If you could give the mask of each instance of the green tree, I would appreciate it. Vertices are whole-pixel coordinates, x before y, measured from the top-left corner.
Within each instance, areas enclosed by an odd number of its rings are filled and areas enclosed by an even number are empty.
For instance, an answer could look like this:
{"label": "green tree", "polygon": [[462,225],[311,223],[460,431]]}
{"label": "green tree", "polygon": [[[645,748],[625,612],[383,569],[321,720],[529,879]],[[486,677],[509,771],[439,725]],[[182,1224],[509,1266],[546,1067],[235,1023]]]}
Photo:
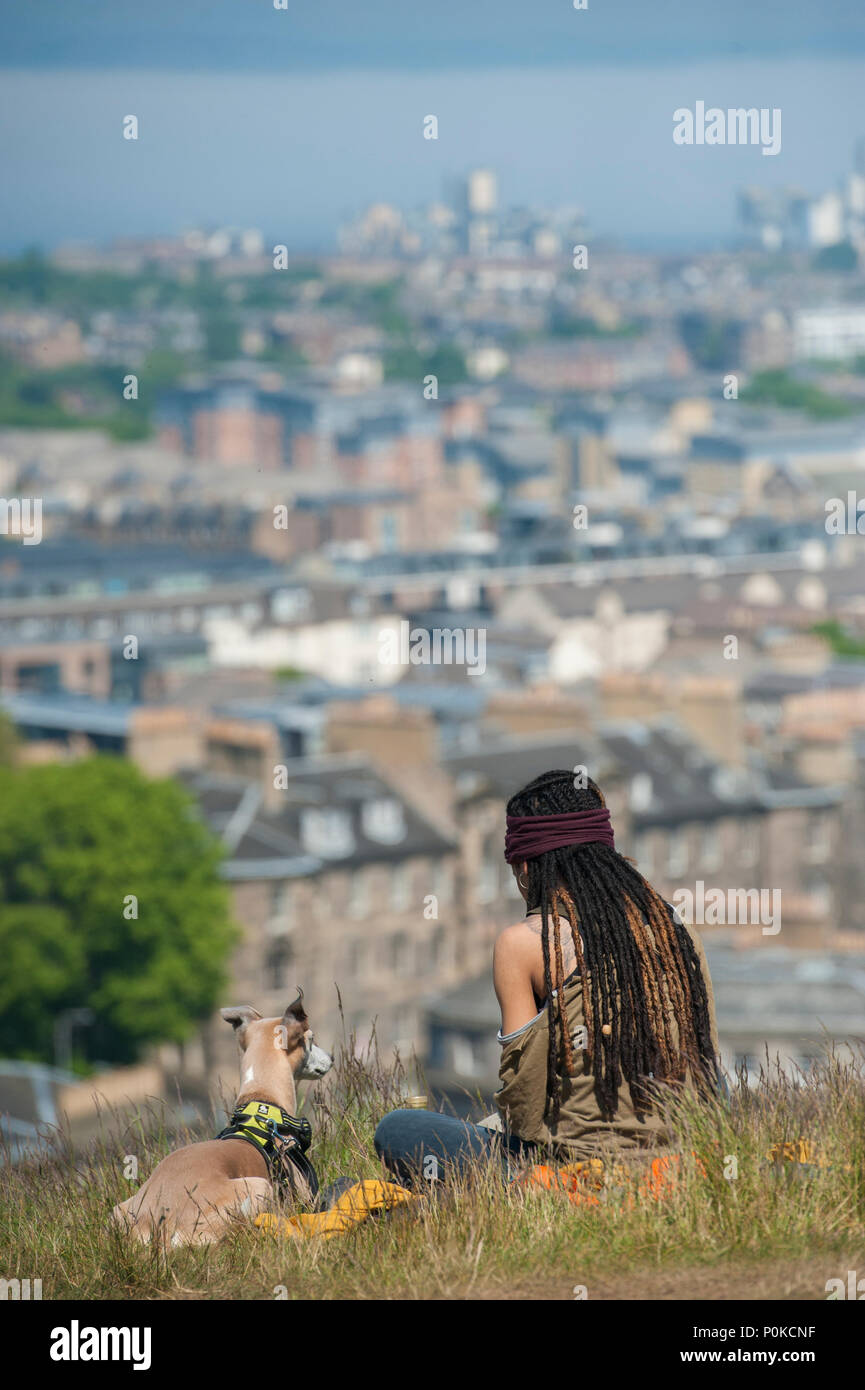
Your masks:
{"label": "green tree", "polygon": [[81,998],[86,991],[86,960],[82,941],[71,931],[68,917],[62,910],[39,904],[4,904],[0,909],[0,953],[4,962],[0,977],[0,1054],[29,1060],[52,1061],[53,1022],[72,997]]}
{"label": "green tree", "polygon": [[865,640],[849,633],[838,620],[832,619],[814,625],[812,630],[826,641],[835,655],[841,658],[856,660],[865,660]]}
{"label": "green tree", "polygon": [[137,441],[148,438],[151,432],[148,416],[140,407],[140,403],[128,403],[132,408],[117,411],[102,418],[99,422],[115,440],[122,442]]}
{"label": "green tree", "polygon": [[454,345],[447,343],[442,343],[436,349],[429,360],[428,371],[436,375],[441,385],[450,385],[467,381],[468,373],[465,359],[461,351]]}
{"label": "green tree", "polygon": [[204,330],[206,345],[206,356],[210,362],[229,362],[238,356],[240,349],[240,330],[238,322],[229,314],[219,311],[204,315]]}
{"label": "green tree", "polygon": [[17,729],[12,720],[5,712],[0,711],[0,767],[10,767],[15,763],[19,745]]}
{"label": "green tree", "polygon": [[441,343],[431,353],[425,354],[412,346],[404,345],[390,349],[384,356],[384,374],[388,380],[411,380],[420,382],[428,374],[435,375],[442,386],[457,384],[467,380],[468,374],[465,358],[459,348],[451,344]]}
{"label": "green tree", "polygon": [[227,959],[237,934],[230,917],[226,887],[219,878],[220,849],[184,789],[170,780],[150,780],[130,764],[113,758],[96,758],[75,764],[0,768],[0,948],[4,964],[0,1006],[0,1052],[51,1061],[53,1019],[62,1008],[90,1007],[96,1019],[88,1034],[88,1055],[120,1063],[135,1061],[145,1046],[162,1041],[182,1041],[213,1008],[225,983]]}
{"label": "green tree", "polygon": [[630,322],[622,323],[614,327],[604,327],[589,316],[573,316],[560,312],[552,314],[549,324],[550,335],[554,337],[615,339],[639,336],[642,330],[638,324]]}
{"label": "green tree", "polygon": [[740,399],[753,404],[771,404],[783,408],[801,410],[814,419],[836,419],[850,415],[853,411],[853,406],[842,398],[831,395],[815,384],[789,375],[785,370],[772,368],[756,373],[747,386],[740,394]]}

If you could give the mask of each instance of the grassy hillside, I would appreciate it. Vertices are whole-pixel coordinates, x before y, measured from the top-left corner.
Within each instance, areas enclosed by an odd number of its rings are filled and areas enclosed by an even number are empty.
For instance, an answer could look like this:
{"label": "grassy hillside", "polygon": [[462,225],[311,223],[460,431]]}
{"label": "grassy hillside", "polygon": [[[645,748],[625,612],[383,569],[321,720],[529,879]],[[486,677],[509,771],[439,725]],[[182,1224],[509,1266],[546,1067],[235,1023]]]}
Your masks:
{"label": "grassy hillside", "polygon": [[[637,1181],[604,1192],[598,1206],[573,1206],[562,1193],[517,1190],[487,1167],[462,1182],[435,1185],[413,1210],[397,1211],[331,1241],[284,1241],[242,1223],[220,1247],[170,1252],[128,1244],[107,1223],[112,1205],[138,1185],[124,1178],[125,1157],[137,1156],[141,1181],[168,1148],[156,1107],[130,1127],[106,1114],[102,1140],[78,1158],[59,1135],[54,1155],[39,1162],[0,1171],[0,1247],[4,1252],[2,1275],[43,1279],[43,1298],[210,1299],[316,1298],[335,1299],[573,1298],[575,1285],[585,1286],[587,1298],[690,1299],[780,1298],[826,1299],[825,1280],[865,1268],[865,1062],[830,1057],[792,1082],[768,1067],[759,1086],[749,1091],[739,1080],[729,1103],[703,1107],[671,1098],[670,1112],[684,1160],[679,1181],[663,1202],[645,1196]],[[307,1109],[315,1130],[312,1156],[324,1182],[344,1173],[360,1178],[380,1175],[371,1139],[377,1118],[398,1102],[401,1068],[383,1066],[374,1053],[360,1061],[344,1046],[328,1079],[308,1092]],[[796,1145],[804,1138],[810,1145],[810,1165],[766,1161],[767,1151],[780,1140]]]}

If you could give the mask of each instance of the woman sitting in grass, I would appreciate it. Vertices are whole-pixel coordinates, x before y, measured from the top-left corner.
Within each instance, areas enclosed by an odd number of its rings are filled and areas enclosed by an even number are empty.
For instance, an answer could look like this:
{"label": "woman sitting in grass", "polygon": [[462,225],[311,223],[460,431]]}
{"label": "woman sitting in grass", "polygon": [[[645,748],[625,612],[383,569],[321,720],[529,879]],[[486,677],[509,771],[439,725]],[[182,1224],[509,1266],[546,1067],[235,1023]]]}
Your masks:
{"label": "woman sitting in grass", "polygon": [[376,1151],[403,1184],[446,1173],[496,1151],[509,1169],[514,1157],[538,1161],[636,1157],[661,1149],[668,1141],[663,1119],[652,1099],[655,1083],[688,1084],[714,1089],[718,1086],[717,1038],[711,982],[699,934],[679,921],[674,910],[617,850],[603,795],[591,779],[581,788],[570,771],[553,771],[538,777],[508,802],[505,854],[528,908],[524,919],[500,932],[494,947],[493,976],[502,1017],[499,1041],[502,1047],[497,1114],[475,1126],[448,1115],[402,1109],[386,1115],[375,1132]]}

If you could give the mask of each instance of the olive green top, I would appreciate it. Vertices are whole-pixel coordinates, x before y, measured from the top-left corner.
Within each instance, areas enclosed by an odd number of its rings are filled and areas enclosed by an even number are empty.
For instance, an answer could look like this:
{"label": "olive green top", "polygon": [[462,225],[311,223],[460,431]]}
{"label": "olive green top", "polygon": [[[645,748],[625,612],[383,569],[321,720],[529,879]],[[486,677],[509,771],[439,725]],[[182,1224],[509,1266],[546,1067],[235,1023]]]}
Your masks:
{"label": "olive green top", "polygon": [[[627,1083],[624,1079],[619,1091],[616,1114],[609,1121],[603,1118],[598,1104],[590,1060],[585,1051],[574,1051],[576,1075],[568,1077],[562,1069],[560,1115],[554,1125],[547,1113],[547,1067],[550,1018],[548,1004],[525,1026],[503,1037],[499,1075],[502,1084],[494,1098],[509,1131],[521,1139],[551,1145],[557,1156],[575,1159],[609,1156],[623,1158],[649,1148],[661,1149],[670,1141],[660,1116],[650,1113],[639,1119],[635,1112]],[[582,983],[578,974],[570,976],[563,987],[570,1034],[585,1025]],[[713,1049],[717,1058],[718,1046],[713,990],[700,934],[686,925],[695,946],[707,992]],[[678,1035],[672,1015],[674,1042]]]}

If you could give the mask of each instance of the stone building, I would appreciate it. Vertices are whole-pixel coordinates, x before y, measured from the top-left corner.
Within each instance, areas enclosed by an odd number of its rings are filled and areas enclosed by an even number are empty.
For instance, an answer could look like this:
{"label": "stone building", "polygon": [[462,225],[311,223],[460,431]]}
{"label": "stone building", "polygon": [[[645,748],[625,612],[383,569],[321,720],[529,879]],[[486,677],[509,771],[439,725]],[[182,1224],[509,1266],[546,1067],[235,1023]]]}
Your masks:
{"label": "stone building", "polygon": [[[231,965],[230,1003],[252,1003],[263,1015],[280,1014],[300,986],[319,1042],[331,1047],[345,1031],[364,1047],[373,1027],[385,1057],[396,1047],[406,1056],[419,1041],[422,999],[431,989],[449,987],[483,967],[483,935],[461,931],[456,907],[456,847],[440,828],[360,754],[293,761],[287,787],[270,794],[261,784],[229,775],[198,771],[185,779],[226,850],[224,873],[233,890],[234,911],[244,933]],[[230,1031],[216,1021],[207,1033],[207,1071],[230,1087],[236,1085],[236,1052]]]}

